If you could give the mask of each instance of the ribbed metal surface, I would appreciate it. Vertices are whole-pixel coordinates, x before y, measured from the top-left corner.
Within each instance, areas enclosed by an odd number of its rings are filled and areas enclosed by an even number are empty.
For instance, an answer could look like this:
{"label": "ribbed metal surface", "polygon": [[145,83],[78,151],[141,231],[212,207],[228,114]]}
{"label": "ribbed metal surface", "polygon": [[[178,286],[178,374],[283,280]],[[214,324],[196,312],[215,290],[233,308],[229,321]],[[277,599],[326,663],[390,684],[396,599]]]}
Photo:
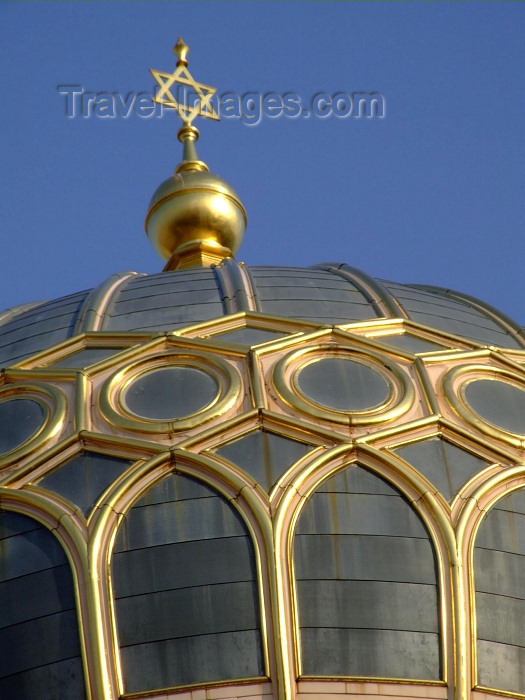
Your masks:
{"label": "ribbed metal surface", "polygon": [[260,311],[264,313],[302,319],[315,322],[335,324],[367,319],[373,319],[378,317],[371,303],[350,282],[324,270],[308,269],[307,274],[302,268],[252,267],[251,272],[257,291]]}
{"label": "ribbed metal surface", "polygon": [[421,521],[400,494],[380,478],[355,465],[327,480],[308,500],[299,518],[294,543],[294,556],[298,598],[302,669],[305,675],[368,676],[438,679],[440,674],[437,589],[432,546]]}
{"label": "ribbed metal surface", "polygon": [[256,310],[262,313],[328,324],[336,324],[387,317],[403,317],[486,344],[509,347],[525,347],[525,342],[506,319],[465,298],[438,289],[430,290],[413,286],[379,282],[349,266],[333,264],[304,269],[289,267],[245,267],[230,260],[220,269],[191,269],[144,276],[127,273],[117,284],[109,285],[110,280],[101,284],[100,291],[82,292],[0,318],[0,367],[13,363],[70,337],[82,327],[80,315],[86,312],[85,306],[100,296],[101,309],[90,309],[91,316],[100,314],[99,329],[111,331],[152,331],[167,330],[207,320],[240,310]]}
{"label": "ribbed metal surface", "polygon": [[0,698],[30,698],[38,700],[57,698],[79,699],[85,697],[78,631],[71,572],[65,554],[55,538],[47,529],[24,516],[7,512],[0,512]]}
{"label": "ribbed metal surface", "polygon": [[224,499],[197,481],[181,475],[173,475],[165,478],[138,501],[126,517],[117,538],[113,567],[117,625],[126,692],[131,692],[213,680],[263,675],[258,602],[252,544],[241,518]]}
{"label": "ribbed metal surface", "polygon": [[[254,549],[246,526],[232,505],[205,484],[181,475],[168,475],[143,496],[122,519],[111,562],[118,650],[101,641],[110,668],[116,655],[126,691],[132,693],[174,686],[265,676]],[[293,552],[300,660],[302,675],[351,676],[438,680],[442,676],[437,577],[432,543],[417,513],[395,488],[368,470],[353,465],[321,484],[303,508],[295,531]],[[320,326],[388,318],[405,318],[488,345],[525,348],[514,323],[479,302],[446,290],[379,282],[349,266],[331,263],[310,268],[245,267],[231,260],[217,268],[143,275],[115,275],[94,290],[0,314],[0,366],[6,366],[84,331],[166,331],[244,311],[317,322]],[[0,698],[79,699],[85,696],[70,564],[55,537],[27,517],[7,513],[0,521]],[[476,540],[475,567],[478,683],[525,694],[525,496],[515,493],[501,501],[483,521]],[[96,454],[68,454],[69,459],[43,477],[44,461],[37,462],[38,478],[19,471],[15,479],[36,479],[40,499],[54,498],[47,515],[60,506],[56,493],[88,515],[104,491],[132,466],[132,461]],[[259,420],[276,431],[256,430],[216,449],[216,455],[232,462],[266,491],[313,447],[288,437],[276,414]],[[295,373],[296,390],[314,403],[344,411],[369,408],[387,398],[389,383],[362,363],[352,375],[338,359],[336,372],[323,360]],[[422,473],[448,500],[489,463],[441,438],[433,437],[398,448],[395,453]],[[161,371],[121,390],[127,408],[147,417],[178,417],[207,403],[214,393],[192,383],[168,385]],[[497,393],[495,380],[482,387],[480,397],[466,396],[480,416],[504,428],[522,433],[523,399],[517,382]],[[4,450],[30,437],[39,419],[8,417],[8,400],[0,417]],[[246,320],[256,327],[231,329],[215,339],[251,345],[287,334],[260,328],[250,315]],[[441,346],[413,335],[381,336],[378,341],[415,352],[437,350]],[[89,346],[55,365],[76,368],[104,358],[115,350]],[[81,432],[77,440],[109,450],[111,435],[122,435],[117,423],[103,437]],[[270,664],[279,670],[281,629],[268,625],[269,642],[278,649]],[[224,439],[216,431],[206,444],[215,446],[235,433],[230,414]],[[469,675],[459,643],[457,665],[449,664],[450,685],[457,669]],[[188,395],[197,402],[174,414],[173,401]],[[93,412],[97,411],[96,374],[90,371],[95,393],[85,392]],[[61,385],[73,404],[73,380],[61,378]],[[6,469],[5,493],[19,488]],[[358,405],[344,403],[353,386]],[[464,435],[478,429],[459,420]],[[519,373],[517,353],[507,365]],[[86,659],[98,673],[96,653]],[[260,356],[270,362],[282,349]],[[191,442],[188,450],[197,452],[201,443]],[[306,441],[311,420],[304,416]],[[88,430],[104,430],[96,420]],[[444,611],[450,629],[453,612]],[[271,572],[265,590],[275,585]],[[36,446],[56,450],[53,442]],[[254,486],[247,477],[244,494]],[[12,372],[15,383],[26,377]],[[278,606],[267,617],[276,620]],[[498,361],[493,351],[486,362]],[[282,590],[284,606],[289,592]]]}
{"label": "ribbed metal surface", "polygon": [[170,272],[142,277],[133,278],[128,284],[120,289],[118,294],[107,310],[103,330],[143,330],[148,331],[161,330],[190,324],[222,315],[224,311],[217,279],[210,268],[184,271]]}
{"label": "ribbed metal surface", "polygon": [[478,681],[481,685],[525,694],[525,491],[521,490],[501,499],[485,518],[480,527],[477,539],[474,558],[477,615],[478,657]]}
{"label": "ribbed metal surface", "polygon": [[446,332],[461,336],[475,341],[508,348],[523,347],[502,326],[487,315],[465,302],[448,298],[435,292],[429,292],[410,285],[405,286],[388,282],[386,285],[405,310],[410,319]]}
{"label": "ribbed metal surface", "polygon": [[68,338],[72,334],[77,315],[88,292],[82,292],[43,304],[17,316],[0,327],[0,366],[11,364],[29,355],[45,349]]}

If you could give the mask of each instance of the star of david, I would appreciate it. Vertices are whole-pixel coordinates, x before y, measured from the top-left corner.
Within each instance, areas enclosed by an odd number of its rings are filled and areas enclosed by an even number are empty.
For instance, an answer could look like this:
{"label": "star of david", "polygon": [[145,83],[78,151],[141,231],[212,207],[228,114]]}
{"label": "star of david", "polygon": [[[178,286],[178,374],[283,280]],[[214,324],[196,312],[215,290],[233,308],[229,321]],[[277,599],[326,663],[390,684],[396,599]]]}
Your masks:
{"label": "star of david", "polygon": [[[218,120],[220,119],[211,101],[216,92],[216,88],[196,81],[190,73],[185,65],[178,65],[172,74],[149,69],[160,88],[155,95],[154,102],[175,109],[182,120],[186,125],[190,125],[197,116]],[[176,99],[171,92],[172,87],[176,84],[192,87],[199,99],[190,105]]]}

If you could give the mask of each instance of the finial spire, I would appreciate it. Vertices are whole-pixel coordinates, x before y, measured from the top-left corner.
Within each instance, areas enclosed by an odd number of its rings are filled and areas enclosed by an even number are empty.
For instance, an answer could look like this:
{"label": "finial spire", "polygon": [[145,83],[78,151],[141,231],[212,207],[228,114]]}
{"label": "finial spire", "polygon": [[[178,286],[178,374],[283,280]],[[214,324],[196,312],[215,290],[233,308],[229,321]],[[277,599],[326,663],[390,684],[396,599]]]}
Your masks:
{"label": "finial spire", "polygon": [[146,219],[146,233],[161,256],[169,260],[163,270],[170,271],[184,268],[209,267],[233,256],[241,244],[247,221],[246,212],[237,194],[224,180],[210,172],[206,164],[198,159],[195,144],[199,136],[199,131],[192,123],[197,116],[220,120],[212,102],[217,89],[194,80],[188,69],[188,59],[189,48],[180,37],[173,49],[178,59],[173,74],[149,69],[159,87],[154,101],[161,105],[175,110],[184,124],[177,134],[183,146],[183,161],[177,166],[174,176],[162,183],[153,196]]}
{"label": "finial spire", "polygon": [[[199,116],[216,120],[220,119],[211,101],[216,92],[216,88],[196,81],[187,68],[188,64],[187,57],[189,49],[180,36],[173,50],[178,58],[175,70],[172,74],[150,69],[150,70],[160,89],[155,96],[155,102],[164,106],[175,109],[185,126],[190,126],[195,118]],[[177,85],[177,99],[180,92],[180,86],[192,88],[193,92],[190,96],[187,90],[182,91],[182,100],[176,99],[171,92],[173,85]],[[191,105],[185,98],[190,97],[194,98]]]}
{"label": "finial spire", "polygon": [[[178,133],[178,139],[183,143],[183,159],[176,171],[193,169],[202,170],[208,170],[207,165],[198,158],[195,143],[199,137],[199,130],[191,124],[197,116],[218,120],[220,119],[212,103],[212,99],[216,92],[216,88],[196,81],[188,70],[188,59],[189,47],[180,36],[173,49],[178,59],[175,70],[172,74],[149,69],[159,87],[154,99],[156,103],[175,110],[183,122],[183,126]],[[171,93],[175,87],[176,97]]]}

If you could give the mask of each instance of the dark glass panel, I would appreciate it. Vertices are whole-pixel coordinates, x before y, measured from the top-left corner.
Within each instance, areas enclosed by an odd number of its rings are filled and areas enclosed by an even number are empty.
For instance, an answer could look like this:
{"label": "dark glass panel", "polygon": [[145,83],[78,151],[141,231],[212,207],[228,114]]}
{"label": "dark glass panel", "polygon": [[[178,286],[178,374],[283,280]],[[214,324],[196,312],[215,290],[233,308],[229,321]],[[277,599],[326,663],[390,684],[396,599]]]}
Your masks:
{"label": "dark glass panel", "polygon": [[443,350],[444,346],[420,338],[409,334],[400,334],[388,336],[381,336],[374,339],[394,346],[413,353],[419,353],[439,350]]}
{"label": "dark glass panel", "polygon": [[211,376],[200,370],[189,367],[167,367],[145,373],[130,383],[125,392],[124,400],[128,410],[137,415],[154,420],[175,420],[195,413],[210,403],[217,396],[218,388],[216,381]]}
{"label": "dark glass panel", "polygon": [[217,336],[216,336],[219,340],[251,346],[254,345],[283,337],[287,333],[283,332],[275,332],[263,329],[249,327],[245,327],[225,332]]}
{"label": "dark glass panel", "polygon": [[432,482],[447,500],[451,500],[463,485],[475,474],[488,466],[489,462],[440,438],[436,437],[425,440],[399,448],[395,452],[405,460],[411,463],[428,479]]}
{"label": "dark glass panel", "polygon": [[86,517],[90,512],[93,506],[99,497],[113,481],[117,479],[123,472],[131,466],[131,461],[115,457],[89,452],[81,452],[59,468],[44,477],[38,482],[40,486],[55,492],[67,499],[80,508]]}
{"label": "dark glass panel", "polygon": [[21,446],[30,438],[35,434],[42,425],[44,420],[44,411],[41,405],[37,402],[33,400],[25,398],[14,398],[0,403],[0,454],[6,453]]}
{"label": "dark glass panel", "polygon": [[72,575],[65,553],[51,532],[38,523],[23,515],[2,511],[0,515],[0,698],[47,700],[52,698],[85,699],[85,694]]}
{"label": "dark glass panel", "polygon": [[474,552],[474,574],[475,578],[478,657],[478,683],[483,686],[510,692],[525,694],[525,490],[511,493],[496,503],[483,520],[479,529]]}
{"label": "dark glass panel", "polygon": [[233,462],[246,471],[264,489],[268,491],[290,466],[313,448],[313,446],[264,430],[258,430],[240,438],[216,450],[217,454]]}
{"label": "dark glass panel", "polygon": [[357,411],[371,409],[381,404],[388,398],[390,390],[389,384],[384,377],[373,369],[359,362],[341,358],[321,358],[310,363],[297,371],[296,378],[300,390],[309,398],[321,405],[332,409],[344,411]]}
{"label": "dark glass panel", "polygon": [[51,366],[66,368],[80,368],[99,362],[104,359],[123,350],[125,348],[105,348],[87,347],[73,354],[56,361]]}
{"label": "dark glass panel", "polygon": [[490,380],[480,379],[469,383],[465,389],[465,397],[470,406],[481,418],[505,430],[519,434],[525,434],[525,390],[498,380]]}

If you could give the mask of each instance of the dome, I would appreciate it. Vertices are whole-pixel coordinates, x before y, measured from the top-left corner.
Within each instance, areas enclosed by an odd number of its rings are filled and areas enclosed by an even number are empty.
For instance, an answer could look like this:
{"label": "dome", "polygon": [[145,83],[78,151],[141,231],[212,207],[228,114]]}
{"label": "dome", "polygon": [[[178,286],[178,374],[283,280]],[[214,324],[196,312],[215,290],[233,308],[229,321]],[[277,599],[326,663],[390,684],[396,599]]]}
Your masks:
{"label": "dome", "polygon": [[377,280],[345,263],[322,263],[309,268],[247,266],[228,257],[216,266],[146,275],[129,272],[115,275],[95,288],[52,301],[16,307],[0,314],[0,468],[0,648],[0,697],[35,700],[137,698],[327,700],[345,697],[436,698],[462,700],[525,695],[525,466],[525,337],[519,325],[481,301],[451,290]]}

